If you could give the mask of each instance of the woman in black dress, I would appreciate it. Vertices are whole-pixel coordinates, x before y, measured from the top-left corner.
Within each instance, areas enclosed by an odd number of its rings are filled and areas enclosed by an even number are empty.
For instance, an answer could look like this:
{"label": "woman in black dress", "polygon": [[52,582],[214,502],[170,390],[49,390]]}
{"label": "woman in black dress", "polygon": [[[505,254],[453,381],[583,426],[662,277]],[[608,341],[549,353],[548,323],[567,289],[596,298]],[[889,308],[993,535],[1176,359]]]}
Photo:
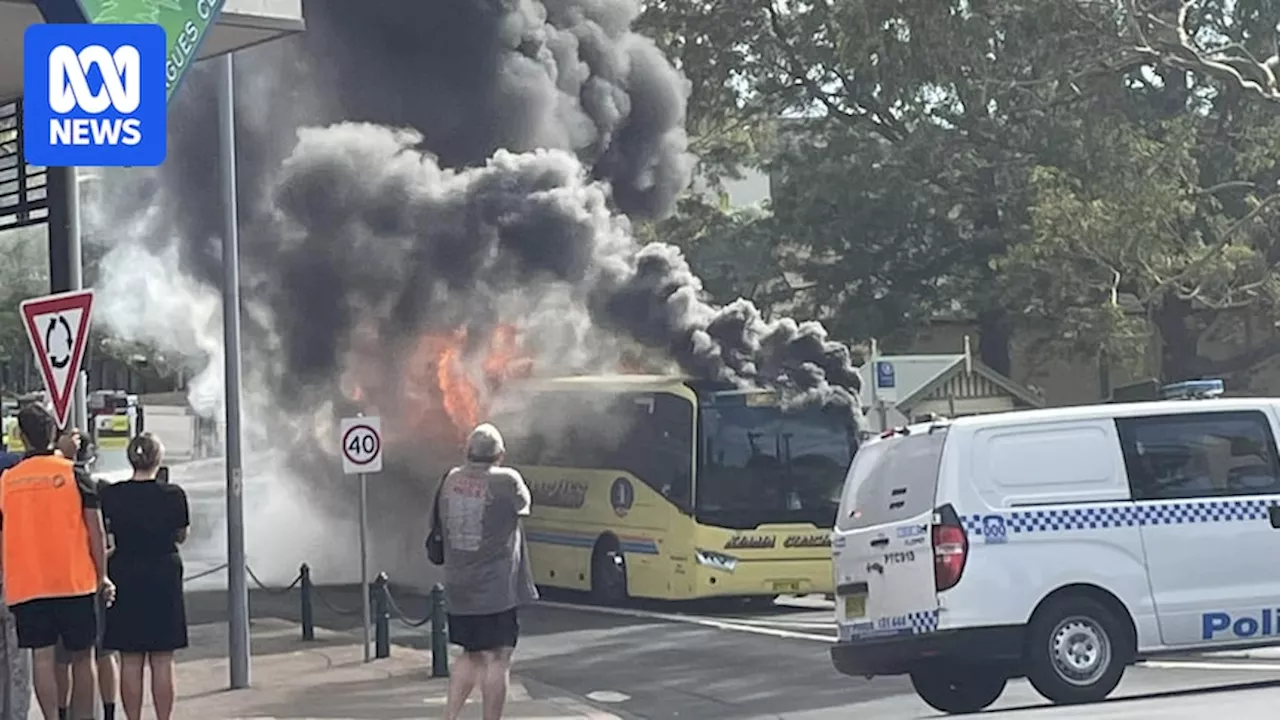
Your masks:
{"label": "woman in black dress", "polygon": [[141,718],[144,666],[151,667],[151,687],[157,720],[171,720],[176,693],[173,651],[187,647],[188,638],[182,587],[183,566],[177,546],[187,538],[190,515],[186,496],[180,487],[156,481],[164,450],[161,442],[148,432],[133,439],[126,450],[134,472],[130,481],[116,483],[103,490],[101,500],[108,531],[113,536],[115,549],[108,562],[108,573],[117,588],[116,602],[107,610],[104,647],[121,653],[121,700],[127,720]]}

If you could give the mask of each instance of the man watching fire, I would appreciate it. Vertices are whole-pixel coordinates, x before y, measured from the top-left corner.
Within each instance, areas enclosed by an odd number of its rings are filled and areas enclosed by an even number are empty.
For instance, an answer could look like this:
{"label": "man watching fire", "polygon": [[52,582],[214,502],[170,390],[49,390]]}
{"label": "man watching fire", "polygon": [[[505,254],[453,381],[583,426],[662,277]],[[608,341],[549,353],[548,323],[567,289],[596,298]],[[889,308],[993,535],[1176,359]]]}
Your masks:
{"label": "man watching fire", "polygon": [[439,496],[450,640],[465,650],[452,669],[445,716],[446,720],[457,720],[474,686],[480,685],[484,720],[500,720],[509,684],[511,658],[519,635],[518,606],[538,599],[520,518],[529,514],[531,501],[528,487],[518,471],[501,465],[505,452],[504,440],[496,428],[488,423],[477,426],[466,441],[464,464],[451,470],[443,479]]}

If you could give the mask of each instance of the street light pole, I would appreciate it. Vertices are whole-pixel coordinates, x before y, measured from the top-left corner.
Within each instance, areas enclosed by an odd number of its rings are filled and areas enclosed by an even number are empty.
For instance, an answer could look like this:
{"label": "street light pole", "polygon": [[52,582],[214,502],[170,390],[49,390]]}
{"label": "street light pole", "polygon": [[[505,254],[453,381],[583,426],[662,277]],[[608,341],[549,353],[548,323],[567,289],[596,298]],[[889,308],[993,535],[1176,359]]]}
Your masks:
{"label": "street light pole", "polygon": [[218,104],[220,185],[224,215],[222,256],[223,264],[223,311],[226,431],[227,558],[229,625],[228,653],[231,689],[247,688],[250,683],[250,649],[247,576],[244,532],[241,407],[241,353],[240,298],[238,258],[238,221],[234,100],[233,54],[227,53],[215,61],[219,63]]}

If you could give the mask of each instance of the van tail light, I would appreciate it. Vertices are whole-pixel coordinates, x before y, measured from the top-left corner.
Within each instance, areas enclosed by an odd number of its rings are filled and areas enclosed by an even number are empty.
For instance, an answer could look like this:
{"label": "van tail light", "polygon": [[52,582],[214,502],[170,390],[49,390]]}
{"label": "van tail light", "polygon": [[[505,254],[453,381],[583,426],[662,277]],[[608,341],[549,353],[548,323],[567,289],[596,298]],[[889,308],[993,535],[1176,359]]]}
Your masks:
{"label": "van tail light", "polygon": [[945,522],[932,526],[932,540],[934,555],[935,586],[937,591],[947,590],[955,586],[961,578],[966,563],[969,546],[966,533],[960,524],[950,524]]}

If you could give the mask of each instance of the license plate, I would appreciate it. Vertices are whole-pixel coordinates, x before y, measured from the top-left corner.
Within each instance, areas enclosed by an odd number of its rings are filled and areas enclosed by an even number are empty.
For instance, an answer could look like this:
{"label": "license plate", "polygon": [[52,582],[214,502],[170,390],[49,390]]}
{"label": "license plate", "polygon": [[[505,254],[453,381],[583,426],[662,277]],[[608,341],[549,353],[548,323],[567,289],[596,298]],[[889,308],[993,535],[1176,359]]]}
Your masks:
{"label": "license plate", "polygon": [[844,617],[848,620],[863,618],[866,614],[866,594],[858,594],[843,597],[844,605]]}
{"label": "license plate", "polygon": [[777,581],[772,583],[772,588],[775,593],[794,593],[799,591],[800,587],[800,583],[797,581]]}

